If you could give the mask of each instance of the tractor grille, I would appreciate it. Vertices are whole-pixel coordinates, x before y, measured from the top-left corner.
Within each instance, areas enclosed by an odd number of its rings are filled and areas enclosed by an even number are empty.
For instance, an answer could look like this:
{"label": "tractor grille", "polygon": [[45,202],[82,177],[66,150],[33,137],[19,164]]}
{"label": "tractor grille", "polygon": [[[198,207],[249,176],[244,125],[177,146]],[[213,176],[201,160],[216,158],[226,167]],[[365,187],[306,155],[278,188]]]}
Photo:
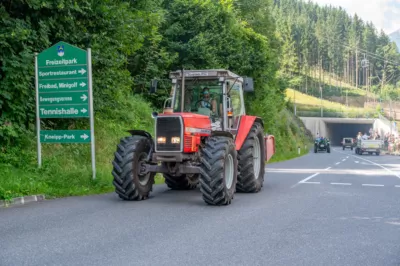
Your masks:
{"label": "tractor grille", "polygon": [[[183,139],[181,117],[157,117],[156,122],[156,136],[155,140],[156,144],[156,151],[176,151],[174,152],[182,151]],[[172,137],[180,137],[180,143],[172,143],[171,141]],[[163,138],[161,137],[165,137],[166,141],[165,143],[158,143],[158,138]]]}

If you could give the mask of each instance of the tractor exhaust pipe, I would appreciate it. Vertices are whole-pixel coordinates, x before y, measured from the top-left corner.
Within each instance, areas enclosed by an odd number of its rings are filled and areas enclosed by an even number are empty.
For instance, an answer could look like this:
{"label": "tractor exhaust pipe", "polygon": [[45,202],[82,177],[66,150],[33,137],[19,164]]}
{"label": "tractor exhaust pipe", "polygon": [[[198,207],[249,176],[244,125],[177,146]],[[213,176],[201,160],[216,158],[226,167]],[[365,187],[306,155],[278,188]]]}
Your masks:
{"label": "tractor exhaust pipe", "polygon": [[184,68],[182,66],[182,77],[181,94],[181,110],[182,114],[184,111],[185,97],[184,93],[185,95],[184,85],[185,87],[185,81]]}

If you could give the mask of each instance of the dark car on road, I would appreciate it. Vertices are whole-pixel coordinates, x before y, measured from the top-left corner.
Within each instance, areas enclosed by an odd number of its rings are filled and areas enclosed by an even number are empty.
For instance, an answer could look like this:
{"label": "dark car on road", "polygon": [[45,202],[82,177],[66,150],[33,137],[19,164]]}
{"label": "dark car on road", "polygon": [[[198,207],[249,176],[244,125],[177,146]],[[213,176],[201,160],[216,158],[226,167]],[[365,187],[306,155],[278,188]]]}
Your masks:
{"label": "dark car on road", "polygon": [[327,151],[327,153],[330,153],[330,142],[328,138],[320,137],[318,138],[316,138],[314,144],[314,152],[316,153],[320,151]]}

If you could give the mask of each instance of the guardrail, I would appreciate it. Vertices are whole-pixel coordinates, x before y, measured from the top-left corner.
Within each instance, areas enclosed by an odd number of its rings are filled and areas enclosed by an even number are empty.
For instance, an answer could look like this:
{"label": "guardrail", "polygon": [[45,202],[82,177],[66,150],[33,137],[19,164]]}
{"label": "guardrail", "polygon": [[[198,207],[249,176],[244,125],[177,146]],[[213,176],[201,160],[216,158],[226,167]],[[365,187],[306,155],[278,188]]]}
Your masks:
{"label": "guardrail", "polygon": [[302,117],[317,117],[338,118],[379,118],[379,116],[377,113],[361,112],[339,112],[323,111],[322,113],[319,111],[307,111],[297,110],[296,115]]}

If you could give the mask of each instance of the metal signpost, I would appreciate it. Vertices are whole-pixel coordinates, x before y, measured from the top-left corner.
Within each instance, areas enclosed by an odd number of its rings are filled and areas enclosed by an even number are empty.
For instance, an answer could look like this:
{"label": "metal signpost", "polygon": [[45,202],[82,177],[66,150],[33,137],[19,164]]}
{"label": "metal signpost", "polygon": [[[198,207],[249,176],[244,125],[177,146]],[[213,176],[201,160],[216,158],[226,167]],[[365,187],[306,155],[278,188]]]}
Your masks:
{"label": "metal signpost", "polygon": [[[41,143],[91,143],[91,153],[93,180],[96,176],[95,165],[95,150],[93,106],[91,51],[90,47],[86,51],[64,42],[60,42],[38,54],[35,54],[36,103],[37,148],[38,156],[38,164],[41,168]],[[85,117],[90,119],[90,130],[41,130],[40,125],[40,120],[48,118],[81,118]]]}

